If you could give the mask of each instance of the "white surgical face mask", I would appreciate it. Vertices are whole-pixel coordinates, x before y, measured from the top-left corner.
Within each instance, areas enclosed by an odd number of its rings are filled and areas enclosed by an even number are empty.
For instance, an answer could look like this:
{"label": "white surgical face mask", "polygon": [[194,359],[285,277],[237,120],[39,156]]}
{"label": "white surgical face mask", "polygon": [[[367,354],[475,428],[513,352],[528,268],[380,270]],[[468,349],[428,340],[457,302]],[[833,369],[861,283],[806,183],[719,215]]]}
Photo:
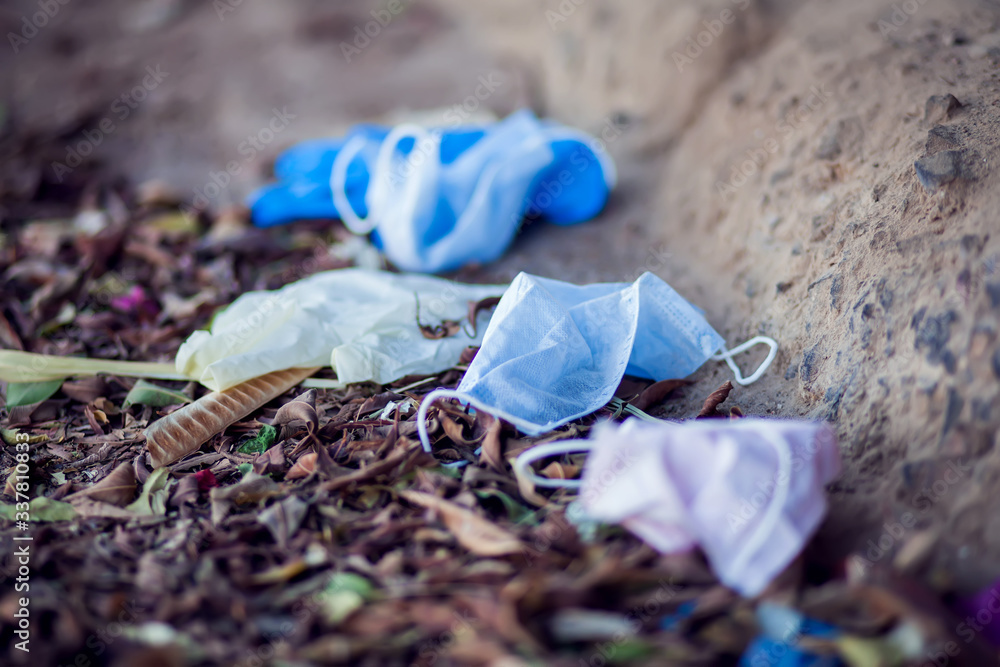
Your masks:
{"label": "white surgical face mask", "polygon": [[[704,316],[661,279],[648,272],[632,283],[613,283],[579,286],[522,273],[515,278],[497,307],[481,347],[457,389],[432,392],[422,402],[418,423],[424,448],[430,451],[423,418],[432,402],[439,398],[456,398],[506,420],[528,435],[538,435],[598,410],[611,399],[625,373],[655,380],[687,377],[711,358],[726,359],[737,372],[737,382],[748,383],[758,379],[776,356],[776,342],[760,337],[730,352],[725,350],[723,338],[705,321]],[[769,356],[757,371],[744,380],[730,356],[759,341],[772,347]]]}

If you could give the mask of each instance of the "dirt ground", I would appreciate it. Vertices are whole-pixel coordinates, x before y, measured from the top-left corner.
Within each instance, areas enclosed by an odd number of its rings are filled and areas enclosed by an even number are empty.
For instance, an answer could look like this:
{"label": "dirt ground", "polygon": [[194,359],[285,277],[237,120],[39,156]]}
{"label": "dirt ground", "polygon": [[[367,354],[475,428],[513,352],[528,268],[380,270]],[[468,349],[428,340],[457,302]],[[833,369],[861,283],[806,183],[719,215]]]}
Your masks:
{"label": "dirt ground", "polygon": [[[237,202],[266,179],[270,159],[295,141],[335,133],[358,121],[490,113],[501,115],[524,105],[603,137],[620,168],[620,186],[602,217],[577,227],[530,226],[500,262],[456,275],[467,282],[507,281],[521,270],[572,281],[627,280],[651,269],[701,308],[732,345],[760,333],[780,341],[780,354],[765,379],[732,395],[746,413],[824,418],[836,424],[847,469],[831,490],[831,515],[817,539],[832,561],[853,551],[866,553],[901,516],[917,516],[916,524],[873,560],[893,558],[905,542],[924,537],[935,546],[920,576],[971,590],[1000,575],[1000,515],[994,507],[1000,487],[1000,222],[1000,153],[1000,5],[986,0],[826,1],[731,0],[616,3],[599,0],[485,3],[439,0],[410,3],[366,41],[358,31],[381,5],[365,0],[286,3],[100,0],[80,9],[70,2],[32,36],[0,48],[0,226],[29,217],[65,215],[94,182],[163,182],[187,201],[204,194],[215,211]],[[667,406],[666,416],[689,414],[728,374],[722,365],[710,365],[696,374],[697,388]],[[16,0],[0,6],[0,34],[21,33],[37,2]],[[291,119],[251,156],[242,147],[277,115]],[[214,178],[234,159],[241,171],[221,188]],[[500,82],[484,100],[474,96],[483,79]]]}

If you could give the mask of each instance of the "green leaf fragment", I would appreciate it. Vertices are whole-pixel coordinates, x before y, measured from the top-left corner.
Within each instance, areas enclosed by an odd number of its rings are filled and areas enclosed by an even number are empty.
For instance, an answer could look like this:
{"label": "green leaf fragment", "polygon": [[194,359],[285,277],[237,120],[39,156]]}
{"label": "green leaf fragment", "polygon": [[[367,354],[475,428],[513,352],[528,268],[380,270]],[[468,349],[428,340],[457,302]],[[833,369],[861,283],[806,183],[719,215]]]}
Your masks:
{"label": "green leaf fragment", "polygon": [[129,392],[122,406],[126,408],[132,405],[145,405],[153,407],[161,407],[189,403],[193,399],[178,391],[161,387],[145,380],[139,379]]}
{"label": "green leaf fragment", "polygon": [[125,508],[138,515],[149,516],[164,515],[166,511],[167,491],[166,487],[169,480],[169,469],[164,467],[154,470],[147,479],[140,495],[135,501]]}
{"label": "green leaf fragment", "polygon": [[[29,502],[27,514],[29,522],[46,522],[65,521],[75,519],[78,515],[77,511],[71,504],[44,497],[36,497]],[[0,503],[0,518],[15,520],[24,518],[17,516],[16,504]]]}
{"label": "green leaf fragment", "polygon": [[0,438],[6,445],[15,446],[26,442],[30,445],[35,444],[49,440],[49,436],[40,434],[31,436],[26,441],[18,437],[21,432],[19,429],[0,429]]}
{"label": "green leaf fragment", "polygon": [[325,618],[332,624],[339,624],[355,611],[364,605],[365,601],[372,598],[375,589],[369,580],[359,575],[351,573],[337,573],[331,577],[325,589],[316,595],[316,599]]}
{"label": "green leaf fragment", "polygon": [[15,383],[9,383],[7,391],[7,408],[36,404],[46,400],[55,394],[62,385],[62,380],[50,380],[52,381]]}
{"label": "green leaf fragment", "polygon": [[238,449],[239,453],[249,454],[262,453],[272,446],[277,439],[278,432],[275,427],[268,425],[264,425],[255,437],[242,444]]}
{"label": "green leaf fragment", "polygon": [[537,525],[537,521],[534,517],[534,511],[517,502],[507,494],[497,489],[489,488],[474,491],[475,495],[482,499],[491,498],[496,498],[502,503],[507,514],[507,518],[512,522],[519,523],[523,520],[530,525]]}

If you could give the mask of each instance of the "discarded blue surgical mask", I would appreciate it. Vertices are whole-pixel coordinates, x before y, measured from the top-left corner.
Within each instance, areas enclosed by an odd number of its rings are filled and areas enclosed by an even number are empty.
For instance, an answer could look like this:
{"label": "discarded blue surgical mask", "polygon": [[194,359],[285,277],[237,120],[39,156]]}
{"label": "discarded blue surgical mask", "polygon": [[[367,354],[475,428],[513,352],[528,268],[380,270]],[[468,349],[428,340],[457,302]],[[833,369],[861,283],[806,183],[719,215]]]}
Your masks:
{"label": "discarded blue surgical mask", "polygon": [[525,109],[491,126],[441,130],[407,124],[391,129],[368,125],[356,128],[343,141],[329,140],[307,142],[289,150],[278,159],[274,172],[282,182],[259,190],[249,198],[253,219],[258,226],[269,226],[303,218],[339,218],[356,234],[372,233],[373,241],[398,268],[414,272],[443,272],[471,263],[487,263],[500,257],[513,240],[525,216],[539,216],[557,224],[576,224],[600,213],[617,178],[614,164],[595,139],[575,130],[538,119]]}
{"label": "discarded blue surgical mask", "polygon": [[[656,380],[687,377],[710,359],[727,360],[739,384],[749,384],[761,376],[776,356],[777,342],[760,336],[729,352],[722,337],[708,324],[703,315],[665,282],[649,272],[632,283],[610,283],[579,286],[522,273],[516,277],[496,307],[480,349],[456,390],[436,390],[423,399],[417,421],[425,450],[431,451],[425,424],[426,411],[436,398],[455,398],[504,419],[528,435],[538,435],[598,410],[609,402],[625,374]],[[771,347],[768,356],[755,373],[745,379],[730,357],[760,342]]]}

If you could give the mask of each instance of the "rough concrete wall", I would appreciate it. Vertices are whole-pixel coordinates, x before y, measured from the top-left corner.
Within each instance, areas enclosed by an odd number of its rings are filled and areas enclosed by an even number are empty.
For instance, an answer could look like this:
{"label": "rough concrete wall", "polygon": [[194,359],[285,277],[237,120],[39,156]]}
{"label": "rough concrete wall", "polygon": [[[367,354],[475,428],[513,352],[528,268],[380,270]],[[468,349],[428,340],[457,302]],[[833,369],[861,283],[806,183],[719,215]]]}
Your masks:
{"label": "rough concrete wall", "polygon": [[894,17],[891,5],[855,9],[814,4],[803,10],[760,58],[742,65],[707,99],[704,112],[678,145],[665,175],[664,226],[697,230],[713,242],[691,246],[693,255],[729,278],[713,283],[728,306],[725,321],[749,323],[783,341],[782,374],[770,377],[774,392],[794,386],[793,398],[808,414],[837,421],[849,469],[839,486],[839,517],[846,534],[856,534],[858,516],[874,527],[909,512],[920,519],[915,529],[938,529],[957,549],[950,555],[971,558],[1000,554],[1000,524],[990,505],[1000,471],[994,441],[1000,422],[1000,349],[996,343],[1000,297],[997,172],[998,142],[996,63],[988,51],[997,17],[974,2],[948,5],[925,6],[911,17]]}
{"label": "rough concrete wall", "polygon": [[[662,173],[650,229],[670,246],[682,293],[694,294],[731,341],[764,332],[783,343],[776,368],[763,383],[745,392],[744,404],[758,413],[822,417],[838,423],[848,470],[834,489],[834,511],[826,532],[836,551],[862,547],[880,534],[883,524],[909,513],[917,522],[909,531],[937,530],[951,546],[939,551],[941,565],[958,558],[985,564],[1000,554],[1000,513],[992,512],[991,496],[999,490],[1000,368],[1000,194],[997,171],[1000,39],[996,5],[971,1],[910,3],[916,11],[899,13],[897,2],[813,2],[792,14],[755,2],[742,11],[734,2],[638,2],[621,5],[590,0],[582,4],[508,3],[502,17],[480,7],[453,6],[468,21],[493,22],[497,48],[524,62],[536,76],[544,111],[592,129],[610,114],[623,113],[635,120],[627,146],[614,147],[622,160],[655,155]],[[735,19],[690,62],[678,67],[673,57],[726,8],[734,9]]]}
{"label": "rough concrete wall", "polygon": [[[466,22],[492,42],[491,47],[519,63],[533,83],[537,110],[581,127],[598,131],[608,119],[622,118],[630,122],[643,148],[652,149],[670,140],[697,115],[701,101],[735,61],[759,50],[779,26],[777,6],[788,4],[786,0],[666,0],[620,3],[609,0],[515,0],[510,2],[473,4],[456,0],[434,0],[450,14]],[[674,53],[694,55],[690,62],[674,58]],[[705,47],[698,46],[699,34]]]}

